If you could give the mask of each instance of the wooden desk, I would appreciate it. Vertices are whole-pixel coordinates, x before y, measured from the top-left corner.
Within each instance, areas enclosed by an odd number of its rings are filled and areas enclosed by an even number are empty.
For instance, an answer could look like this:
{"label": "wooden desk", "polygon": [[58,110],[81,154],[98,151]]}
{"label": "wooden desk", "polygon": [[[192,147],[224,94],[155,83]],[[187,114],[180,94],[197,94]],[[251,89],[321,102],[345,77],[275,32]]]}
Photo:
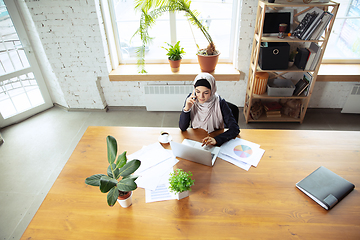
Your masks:
{"label": "wooden desk", "polygon": [[[150,203],[145,203],[145,190],[138,188],[133,195],[133,205],[126,209],[120,207],[118,203],[112,208],[107,205],[106,194],[102,194],[97,187],[87,186],[84,182],[85,178],[95,173],[104,173],[107,167],[106,146],[106,135],[112,135],[118,140],[119,152],[127,150],[129,155],[144,146],[156,142],[161,130],[167,130],[172,136],[174,141],[180,142],[185,138],[199,140],[207,134],[200,130],[192,130],[182,133],[179,129],[151,128],[89,127],[86,131],[73,153],[22,237],[22,239],[241,239],[360,239],[360,195],[357,189],[360,185],[360,132],[260,130],[241,129],[241,138],[260,144],[266,151],[257,168],[251,168],[248,172],[218,158],[213,168],[182,160],[176,166],[194,174],[195,183],[189,197],[184,199]],[[325,210],[296,188],[294,184],[322,165],[355,184],[356,188],[344,199],[330,211]]]}

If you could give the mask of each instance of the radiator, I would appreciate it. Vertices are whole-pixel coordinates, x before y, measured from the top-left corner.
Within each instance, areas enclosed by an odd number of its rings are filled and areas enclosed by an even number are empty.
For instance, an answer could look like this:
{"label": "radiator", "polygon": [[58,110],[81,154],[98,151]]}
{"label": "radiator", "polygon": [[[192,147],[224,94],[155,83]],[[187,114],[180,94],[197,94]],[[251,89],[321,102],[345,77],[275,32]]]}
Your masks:
{"label": "radiator", "polygon": [[185,101],[187,95],[193,91],[193,85],[148,85],[144,86],[145,94],[145,98],[147,111],[181,111]]}
{"label": "radiator", "polygon": [[348,97],[341,112],[342,113],[360,113],[360,86],[359,84],[355,84],[357,85],[354,85],[349,96]]}

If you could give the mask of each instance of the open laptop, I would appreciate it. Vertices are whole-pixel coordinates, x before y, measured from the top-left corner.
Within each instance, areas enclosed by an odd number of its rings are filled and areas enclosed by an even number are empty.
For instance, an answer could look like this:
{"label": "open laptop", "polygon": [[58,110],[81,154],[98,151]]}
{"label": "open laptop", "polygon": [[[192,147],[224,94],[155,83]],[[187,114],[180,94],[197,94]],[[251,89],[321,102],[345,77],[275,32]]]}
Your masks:
{"label": "open laptop", "polygon": [[179,143],[171,141],[170,143],[172,150],[173,154],[177,157],[178,157],[198,163],[203,164],[209,166],[213,166],[217,157],[219,153],[220,149],[219,147],[215,147],[207,146],[201,147],[201,143],[199,142],[194,141],[186,139],[182,142],[184,143]]}

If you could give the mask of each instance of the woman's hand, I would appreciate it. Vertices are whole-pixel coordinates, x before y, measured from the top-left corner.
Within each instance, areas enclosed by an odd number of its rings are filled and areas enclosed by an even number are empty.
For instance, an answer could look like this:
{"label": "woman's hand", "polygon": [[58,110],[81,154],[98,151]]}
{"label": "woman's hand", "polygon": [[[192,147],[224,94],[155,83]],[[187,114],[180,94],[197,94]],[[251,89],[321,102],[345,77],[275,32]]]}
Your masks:
{"label": "woman's hand", "polygon": [[217,143],[215,139],[209,136],[207,137],[205,137],[202,141],[202,146],[207,145],[205,146],[212,145],[216,145],[216,143]]}
{"label": "woman's hand", "polygon": [[196,96],[194,90],[191,95],[186,99],[186,103],[184,109],[184,111],[189,111],[194,104],[196,100]]}

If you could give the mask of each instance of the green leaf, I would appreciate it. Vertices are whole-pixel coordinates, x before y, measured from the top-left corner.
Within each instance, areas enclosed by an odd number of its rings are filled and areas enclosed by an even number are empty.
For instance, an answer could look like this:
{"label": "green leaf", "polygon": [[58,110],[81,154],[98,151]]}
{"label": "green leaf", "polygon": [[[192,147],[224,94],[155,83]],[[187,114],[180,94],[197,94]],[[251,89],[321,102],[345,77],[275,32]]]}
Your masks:
{"label": "green leaf", "polygon": [[[108,167],[107,171],[107,175],[111,178],[118,179],[120,176],[120,171],[117,167],[116,169],[116,165],[113,163],[114,164],[110,164]],[[113,175],[113,171],[115,175],[114,177]]]}
{"label": "green leaf", "polygon": [[191,186],[194,185],[195,180],[192,180],[191,178],[192,174],[189,170],[188,174],[181,169],[177,169],[172,173],[170,175],[169,181],[170,185],[169,187],[171,192],[183,192],[189,190],[191,191]]}
{"label": "green leaf", "polygon": [[87,178],[86,177],[85,183],[92,186],[100,186],[100,178],[103,176],[107,176],[103,174],[96,174],[91,176]]}
{"label": "green leaf", "polygon": [[108,161],[110,164],[114,163],[117,153],[117,142],[115,138],[111,136],[108,136],[106,140],[107,140],[107,147]]}
{"label": "green leaf", "polygon": [[105,175],[100,178],[100,191],[104,193],[108,192],[110,189],[117,185],[118,182],[116,180]]}
{"label": "green leaf", "polygon": [[127,162],[126,151],[123,152],[123,153],[118,156],[116,164],[116,168],[119,168],[123,167],[126,163]]}
{"label": "green leaf", "polygon": [[122,178],[125,179],[132,179],[134,181],[140,176],[136,175],[130,175]]}
{"label": "green leaf", "polygon": [[135,183],[133,179],[129,178],[125,178],[118,182],[117,186],[118,190],[126,192],[135,190],[137,188],[137,184]]}
{"label": "green leaf", "polygon": [[116,202],[119,195],[119,191],[118,191],[117,187],[112,187],[114,188],[111,188],[107,195],[107,202],[109,206],[113,206]]}
{"label": "green leaf", "polygon": [[137,170],[140,166],[141,163],[140,160],[135,159],[128,162],[121,168],[120,169],[120,176],[125,177],[131,174]]}

